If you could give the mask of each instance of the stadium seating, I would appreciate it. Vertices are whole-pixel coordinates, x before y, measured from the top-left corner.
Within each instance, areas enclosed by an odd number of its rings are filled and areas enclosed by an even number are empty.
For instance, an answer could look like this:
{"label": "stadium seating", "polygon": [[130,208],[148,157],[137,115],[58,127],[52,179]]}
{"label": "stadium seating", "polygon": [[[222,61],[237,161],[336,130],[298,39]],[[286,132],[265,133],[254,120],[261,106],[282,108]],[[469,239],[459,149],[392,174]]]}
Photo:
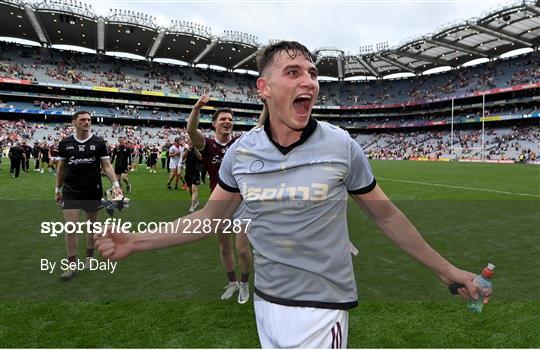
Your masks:
{"label": "stadium seating", "polygon": [[[26,79],[39,82],[71,85],[116,87],[134,90],[148,90],[189,95],[209,94],[214,97],[229,101],[258,103],[254,76],[206,70],[196,68],[114,58],[110,56],[100,56],[41,48],[30,48],[3,43],[0,47],[0,77]],[[500,59],[476,66],[462,68],[446,72],[410,78],[361,82],[321,82],[321,91],[318,105],[364,105],[398,103],[416,100],[432,99],[500,87],[505,87],[540,81],[540,53],[536,51],[519,57]]]}

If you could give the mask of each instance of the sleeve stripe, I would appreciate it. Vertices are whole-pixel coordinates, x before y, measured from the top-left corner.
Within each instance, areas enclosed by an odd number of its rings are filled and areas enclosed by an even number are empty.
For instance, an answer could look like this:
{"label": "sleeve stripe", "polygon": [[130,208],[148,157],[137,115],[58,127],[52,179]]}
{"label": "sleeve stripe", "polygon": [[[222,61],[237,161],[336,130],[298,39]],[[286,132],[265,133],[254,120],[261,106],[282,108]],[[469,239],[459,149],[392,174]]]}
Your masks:
{"label": "sleeve stripe", "polygon": [[63,157],[57,157],[58,160],[64,160],[67,158]]}
{"label": "sleeve stripe", "polygon": [[375,188],[376,184],[376,180],[374,177],[372,183],[365,187],[355,190],[348,190],[348,193],[351,194],[366,194],[370,192]]}
{"label": "sleeve stripe", "polygon": [[104,157],[100,157],[100,159],[110,159],[110,156],[102,156]]}
{"label": "sleeve stripe", "polygon": [[239,188],[232,187],[224,183],[221,178],[218,178],[218,184],[225,190],[229,192],[235,193],[239,193],[240,192]]}

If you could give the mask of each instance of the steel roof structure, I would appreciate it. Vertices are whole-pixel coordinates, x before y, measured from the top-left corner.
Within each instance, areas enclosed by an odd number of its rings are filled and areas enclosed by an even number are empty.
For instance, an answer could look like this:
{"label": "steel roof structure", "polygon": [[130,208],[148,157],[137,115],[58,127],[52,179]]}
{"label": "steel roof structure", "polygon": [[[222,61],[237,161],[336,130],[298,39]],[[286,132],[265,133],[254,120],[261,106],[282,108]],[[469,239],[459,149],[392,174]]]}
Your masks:
{"label": "steel roof structure", "polygon": [[[168,27],[159,26],[151,15],[125,10],[111,9],[109,15],[105,17],[96,15],[91,6],[75,0],[45,0],[41,3],[31,4],[18,0],[0,0],[0,36],[36,41],[44,46],[59,45],[74,45],[94,50],[98,53],[121,52],[142,56],[150,60],[158,58],[176,59],[193,65],[200,64],[220,66],[232,71],[239,69],[256,71],[256,54],[262,47],[254,35],[235,31],[226,31],[220,35],[213,35],[209,27],[175,19]],[[429,69],[446,66],[455,68],[478,58],[495,59],[503,53],[522,48],[538,49],[540,42],[540,1],[523,0],[519,2],[489,12],[480,17],[443,26],[435,32],[406,40],[398,46],[390,48],[384,45],[374,49],[365,47],[357,54],[349,54],[338,48],[321,48],[314,50],[320,75],[343,79],[356,76],[362,76],[379,78],[396,73],[420,74]]]}

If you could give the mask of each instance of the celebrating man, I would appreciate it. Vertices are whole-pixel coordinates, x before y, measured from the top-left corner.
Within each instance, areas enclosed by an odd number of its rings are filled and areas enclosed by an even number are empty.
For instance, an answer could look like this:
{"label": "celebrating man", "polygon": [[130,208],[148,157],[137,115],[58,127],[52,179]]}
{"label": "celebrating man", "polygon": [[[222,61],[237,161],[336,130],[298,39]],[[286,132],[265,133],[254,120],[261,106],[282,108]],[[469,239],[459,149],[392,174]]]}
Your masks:
{"label": "celebrating man", "polygon": [[448,285],[454,282],[465,285],[458,290],[464,298],[477,298],[477,291],[473,283],[474,274],[458,269],[431,248],[401,211],[390,201],[376,182],[367,159],[358,143],[344,131],[327,123],[317,121],[310,115],[319,92],[318,74],[311,51],[297,42],[282,41],[262,49],[258,58],[259,76],[257,87],[268,108],[268,115],[263,127],[254,128],[230,146],[221,165],[218,184],[204,208],[181,219],[176,232],[131,235],[112,233],[98,237],[98,250],[109,259],[122,259],[131,253],[193,242],[211,234],[202,232],[198,235],[183,234],[184,227],[193,219],[228,219],[243,200],[245,204],[245,217],[252,220],[248,236],[254,250],[254,261],[256,276],[254,305],[259,338],[263,347],[310,348],[347,347],[348,311],[357,305],[357,290],[351,258],[346,216],[348,194],[370,216],[383,233],[399,247],[432,270]]}

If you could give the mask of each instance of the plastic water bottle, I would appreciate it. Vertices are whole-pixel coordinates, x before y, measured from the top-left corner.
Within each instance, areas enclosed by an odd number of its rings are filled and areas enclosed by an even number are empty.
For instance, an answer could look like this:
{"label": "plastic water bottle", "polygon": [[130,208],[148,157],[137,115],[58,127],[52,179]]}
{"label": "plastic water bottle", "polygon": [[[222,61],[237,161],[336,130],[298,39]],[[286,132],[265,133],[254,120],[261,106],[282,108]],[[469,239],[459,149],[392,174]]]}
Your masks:
{"label": "plastic water bottle", "polygon": [[492,277],[495,266],[490,262],[482,271],[481,273],[474,278],[473,282],[478,290],[479,298],[476,300],[471,299],[471,300],[467,302],[467,307],[473,312],[477,313],[481,313],[484,305],[483,301],[485,295],[490,295],[492,288],[491,276]]}

